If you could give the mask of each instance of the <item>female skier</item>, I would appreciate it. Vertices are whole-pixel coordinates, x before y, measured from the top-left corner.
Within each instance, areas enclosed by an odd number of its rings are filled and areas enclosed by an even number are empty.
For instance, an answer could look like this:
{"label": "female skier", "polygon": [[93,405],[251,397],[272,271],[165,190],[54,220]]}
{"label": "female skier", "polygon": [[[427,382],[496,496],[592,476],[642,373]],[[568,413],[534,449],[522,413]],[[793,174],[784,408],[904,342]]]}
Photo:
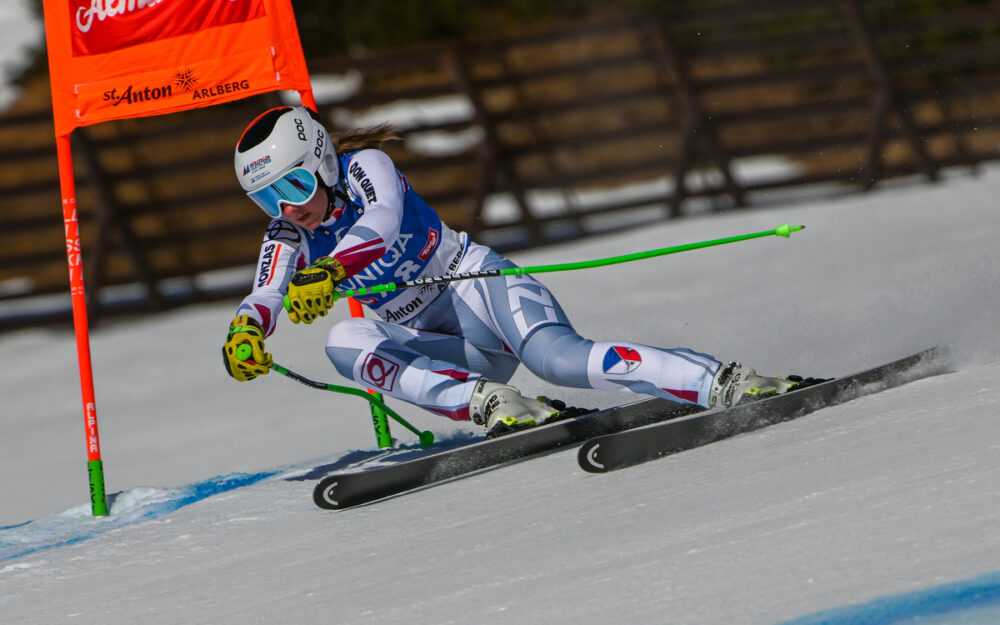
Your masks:
{"label": "female skier", "polygon": [[[365,386],[455,420],[473,420],[493,436],[543,423],[557,416],[559,410],[506,384],[521,362],[542,379],[564,386],[625,391],[707,406],[730,406],[746,398],[783,393],[796,385],[793,381],[757,376],[753,369],[734,363],[724,365],[710,356],[685,349],[664,349],[626,341],[596,342],[578,335],[552,293],[533,277],[523,275],[456,281],[431,287],[406,289],[358,298],[381,318],[351,318],[335,324],[329,332],[325,352],[341,375]],[[272,219],[264,236],[253,291],[240,303],[222,351],[228,373],[240,382],[268,373],[272,360],[263,343],[274,330],[287,293],[290,321],[310,323],[328,313],[336,291],[431,276],[515,267],[511,261],[449,228],[419,196],[380,147],[385,140],[396,138],[388,125],[329,136],[316,113],[301,107],[279,107],[263,113],[248,125],[235,150],[235,172],[246,194]],[[241,361],[235,354],[241,344],[250,344],[253,357]]]}

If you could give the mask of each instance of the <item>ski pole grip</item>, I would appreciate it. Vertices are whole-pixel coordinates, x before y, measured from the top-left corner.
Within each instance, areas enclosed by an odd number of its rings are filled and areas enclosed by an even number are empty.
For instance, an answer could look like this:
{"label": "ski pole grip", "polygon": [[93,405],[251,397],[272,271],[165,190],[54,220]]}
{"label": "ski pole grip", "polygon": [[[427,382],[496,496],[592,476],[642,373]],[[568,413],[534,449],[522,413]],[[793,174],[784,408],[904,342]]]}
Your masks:
{"label": "ski pole grip", "polygon": [[237,347],[236,352],[236,358],[241,361],[249,360],[252,356],[253,350],[249,343],[243,343]]}
{"label": "ski pole grip", "polygon": [[[291,311],[292,309],[291,303],[288,295],[286,294],[283,298],[283,306],[286,311]],[[339,292],[335,291],[333,293],[333,297],[334,303],[343,297]]]}

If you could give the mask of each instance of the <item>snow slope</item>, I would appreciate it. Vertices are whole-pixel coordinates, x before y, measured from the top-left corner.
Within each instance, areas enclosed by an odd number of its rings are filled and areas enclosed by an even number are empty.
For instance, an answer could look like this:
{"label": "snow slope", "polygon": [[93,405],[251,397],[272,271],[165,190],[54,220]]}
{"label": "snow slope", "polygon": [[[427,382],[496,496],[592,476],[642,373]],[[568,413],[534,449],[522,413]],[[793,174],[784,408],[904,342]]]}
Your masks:
{"label": "snow slope", "polygon": [[[724,359],[740,359],[766,373],[841,374],[938,344],[949,347],[951,372],[815,413],[802,419],[611,474],[590,476],[577,469],[574,448],[342,513],[318,511],[310,501],[312,482],[297,479],[310,469],[372,446],[371,428],[360,400],[308,389],[275,375],[242,386],[226,378],[217,353],[234,304],[211,305],[99,327],[91,338],[108,491],[117,493],[108,519],[89,518],[76,359],[71,332],[34,330],[0,336],[3,365],[0,452],[7,466],[0,484],[0,614],[10,623],[539,623],[655,623],[725,625],[908,623],[1000,623],[1000,427],[998,420],[1000,264],[995,249],[1000,168],[987,167],[978,178],[961,169],[937,185],[901,183],[868,195],[696,218],[515,256],[526,265],[592,258],[773,228],[785,221],[809,226],[789,239],[764,239],[609,268],[544,276],[584,335],[696,348]],[[313,378],[339,382],[323,355],[324,327],[297,328],[285,323],[268,345],[278,362]],[[399,405],[404,416],[444,438],[467,436],[473,429]],[[514,382],[528,392],[570,397],[521,371]],[[606,407],[629,397],[573,391],[573,402]]]}

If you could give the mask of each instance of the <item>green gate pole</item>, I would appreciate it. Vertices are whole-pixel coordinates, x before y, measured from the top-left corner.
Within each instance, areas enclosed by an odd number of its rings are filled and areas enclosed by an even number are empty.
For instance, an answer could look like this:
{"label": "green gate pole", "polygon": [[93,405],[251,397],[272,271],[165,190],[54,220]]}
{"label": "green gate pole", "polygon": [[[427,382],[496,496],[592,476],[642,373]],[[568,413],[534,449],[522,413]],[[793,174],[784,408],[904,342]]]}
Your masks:
{"label": "green gate pole", "polygon": [[[393,443],[388,421],[388,417],[385,411],[375,403],[370,403],[371,414],[378,447],[383,449],[392,447]],[[381,393],[369,390],[368,392],[381,403],[384,403],[384,399]]]}

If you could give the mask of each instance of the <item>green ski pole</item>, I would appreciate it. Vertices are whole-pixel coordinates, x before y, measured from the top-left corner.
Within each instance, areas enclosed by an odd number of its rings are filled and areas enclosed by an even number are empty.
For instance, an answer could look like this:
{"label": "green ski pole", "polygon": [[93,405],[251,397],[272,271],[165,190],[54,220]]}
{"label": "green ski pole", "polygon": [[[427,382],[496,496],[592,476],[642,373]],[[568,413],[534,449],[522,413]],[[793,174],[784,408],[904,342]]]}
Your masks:
{"label": "green ski pole", "polygon": [[417,435],[422,446],[429,447],[434,444],[434,434],[430,431],[422,431],[415,427],[375,396],[364,390],[311,380],[274,362],[270,368],[283,375],[313,388],[357,396],[364,399],[413,433]]}
{"label": "green ski pole", "polygon": [[[362,296],[421,286],[441,284],[460,280],[566,271],[599,267],[617,264],[732,243],[770,236],[790,237],[790,234],[804,229],[804,225],[794,226],[785,224],[771,230],[639,252],[601,259],[566,263],[468,272],[444,276],[424,277],[411,280],[346,290],[342,292],[334,292],[335,301],[342,298]],[[292,309],[287,295],[284,300],[284,307],[288,310]]]}
{"label": "green ski pole", "polygon": [[[381,401],[379,397],[364,390],[315,381],[305,377],[276,363],[272,363],[270,369],[312,388],[357,396],[366,400],[374,407],[382,411],[387,415],[418,436],[421,446],[430,447],[434,442],[434,434],[429,431],[422,431],[411,424]],[[248,360],[252,354],[252,348],[246,343],[237,348],[236,355],[239,360]]]}

